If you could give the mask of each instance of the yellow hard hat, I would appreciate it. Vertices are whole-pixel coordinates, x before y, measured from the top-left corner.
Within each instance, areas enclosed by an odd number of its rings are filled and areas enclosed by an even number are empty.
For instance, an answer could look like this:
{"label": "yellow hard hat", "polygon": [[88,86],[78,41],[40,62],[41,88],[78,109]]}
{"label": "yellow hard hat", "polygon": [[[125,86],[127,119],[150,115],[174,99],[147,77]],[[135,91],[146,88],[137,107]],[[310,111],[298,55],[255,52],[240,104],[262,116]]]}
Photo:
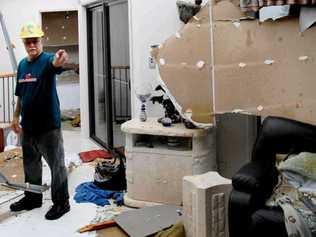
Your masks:
{"label": "yellow hard hat", "polygon": [[30,38],[38,38],[44,36],[44,32],[42,30],[40,26],[32,22],[28,22],[30,23],[26,23],[22,28],[20,34],[21,39]]}

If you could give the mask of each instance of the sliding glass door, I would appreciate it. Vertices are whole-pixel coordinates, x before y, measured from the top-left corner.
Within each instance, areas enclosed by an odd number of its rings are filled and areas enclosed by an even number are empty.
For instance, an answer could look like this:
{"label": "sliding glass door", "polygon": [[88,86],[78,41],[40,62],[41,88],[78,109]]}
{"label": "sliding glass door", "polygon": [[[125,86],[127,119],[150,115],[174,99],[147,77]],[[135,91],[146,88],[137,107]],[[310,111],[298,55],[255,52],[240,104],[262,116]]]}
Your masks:
{"label": "sliding glass door", "polygon": [[102,4],[88,9],[88,40],[89,48],[88,46],[89,78],[89,96],[90,118],[90,136],[98,142],[106,147],[111,148],[113,147],[112,108],[112,95],[111,90],[112,86],[111,81],[110,49],[109,32],[109,17],[108,6]]}
{"label": "sliding glass door", "polygon": [[131,118],[130,81],[128,19],[128,1],[124,0],[106,0],[87,8],[88,26],[87,24],[88,36],[89,88],[90,135],[95,140],[99,143],[108,148],[121,147],[125,145],[125,136],[120,129],[121,124],[125,121]]}

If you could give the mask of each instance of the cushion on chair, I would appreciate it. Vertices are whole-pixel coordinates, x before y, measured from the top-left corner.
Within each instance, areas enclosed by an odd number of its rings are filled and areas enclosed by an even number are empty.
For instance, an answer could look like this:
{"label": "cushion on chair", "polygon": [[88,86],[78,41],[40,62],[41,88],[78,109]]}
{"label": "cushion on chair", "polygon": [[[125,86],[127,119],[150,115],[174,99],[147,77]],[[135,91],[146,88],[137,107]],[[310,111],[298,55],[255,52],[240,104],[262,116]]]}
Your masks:
{"label": "cushion on chair", "polygon": [[260,209],[255,212],[251,217],[252,220],[249,229],[249,236],[264,237],[287,237],[287,233],[284,221],[284,217],[282,209],[279,207],[265,207],[264,209]]}
{"label": "cushion on chair", "polygon": [[232,184],[235,190],[243,191],[249,193],[254,193],[260,195],[269,196],[277,182],[278,172],[276,168],[272,165],[270,165],[266,162],[262,161],[253,161],[244,166],[234,175],[232,179]]}

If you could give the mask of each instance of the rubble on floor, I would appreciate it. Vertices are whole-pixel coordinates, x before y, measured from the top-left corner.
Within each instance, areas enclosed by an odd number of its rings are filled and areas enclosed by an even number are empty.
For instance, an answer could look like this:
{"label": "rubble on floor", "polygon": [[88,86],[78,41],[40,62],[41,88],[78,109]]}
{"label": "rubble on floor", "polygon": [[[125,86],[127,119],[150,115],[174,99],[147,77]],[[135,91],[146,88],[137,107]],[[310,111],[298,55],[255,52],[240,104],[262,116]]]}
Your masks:
{"label": "rubble on floor", "polygon": [[[0,172],[5,176],[11,181],[15,183],[20,183],[24,182],[23,162],[22,157],[22,152],[21,148],[16,148],[11,150],[2,152],[0,154]],[[0,185],[0,191],[12,191],[12,189],[7,188]]]}
{"label": "rubble on floor", "polygon": [[67,110],[63,110],[61,113],[61,117],[63,128],[64,129],[68,129],[80,127],[80,121],[81,123],[80,116],[80,109],[71,109]]}
{"label": "rubble on floor", "polygon": [[[148,221],[139,225],[138,231],[142,231],[150,229],[151,233],[160,237],[166,236],[183,237],[180,225],[180,235],[176,234],[172,234],[175,228],[177,234],[179,231],[178,225],[172,228],[178,221],[168,218],[176,215],[181,217],[178,212],[173,215],[168,214],[165,218],[165,212],[159,212],[160,208],[168,212],[176,209],[163,205],[150,208],[136,209],[125,206],[117,206],[111,198],[107,206],[99,207],[93,204],[84,203],[78,204],[74,201],[74,188],[85,182],[93,181],[93,175],[97,163],[106,160],[103,158],[112,158],[105,151],[106,157],[97,157],[89,162],[85,163],[80,159],[79,153],[73,153],[65,152],[65,162],[68,169],[72,211],[67,214],[61,221],[57,221],[54,226],[60,231],[68,234],[62,236],[69,236],[70,231],[75,232],[81,227],[95,225],[102,229],[102,225],[106,220],[114,223],[108,228],[97,230],[94,235],[98,237],[109,236],[117,237],[136,236],[127,233],[122,229],[121,224],[125,229],[125,224],[118,223],[131,222],[130,217],[134,220],[139,219],[136,215],[142,215],[142,213],[148,213],[144,218]],[[23,192],[4,188],[0,188],[0,201],[1,207],[0,218],[0,222],[5,224],[0,229],[0,234],[12,224],[17,225],[23,225],[33,220],[38,222],[37,218],[43,218],[43,212],[47,211],[45,208],[51,204],[50,192],[45,192],[44,198],[43,207],[33,211],[18,213],[11,213],[6,205],[7,205],[24,195]],[[10,178],[10,180],[19,183],[24,183],[22,151],[20,147],[15,149],[0,153],[0,171]],[[43,161],[43,183],[50,179],[50,173],[47,164]],[[59,230],[63,226],[63,221],[67,222],[75,216],[77,218],[75,224],[71,225],[67,225],[67,229]],[[49,229],[46,223],[41,223],[41,228]],[[31,236],[32,230],[25,232],[25,236]],[[120,148],[119,152],[122,156],[124,153],[124,149]],[[86,213],[82,216],[78,213]],[[39,231],[36,227],[33,231]],[[16,232],[13,227],[12,233]],[[79,236],[86,236],[84,233]],[[92,154],[88,152],[82,154]],[[155,208],[158,212],[153,211]],[[77,229],[73,228],[77,225]],[[99,151],[97,150],[89,150],[92,151]]]}

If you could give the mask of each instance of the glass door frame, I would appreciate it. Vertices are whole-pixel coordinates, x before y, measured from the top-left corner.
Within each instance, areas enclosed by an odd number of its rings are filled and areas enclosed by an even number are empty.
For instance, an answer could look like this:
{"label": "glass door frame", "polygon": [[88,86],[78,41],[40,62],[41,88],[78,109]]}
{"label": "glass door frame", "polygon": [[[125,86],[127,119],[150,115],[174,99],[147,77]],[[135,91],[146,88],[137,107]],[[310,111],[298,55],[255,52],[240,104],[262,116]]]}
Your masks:
{"label": "glass door frame", "polygon": [[[91,138],[104,147],[109,149],[113,149],[113,127],[112,94],[111,63],[111,58],[110,29],[110,21],[109,7],[106,2],[99,2],[101,3],[95,4],[87,9],[87,32],[88,54],[88,82],[89,104],[89,114],[90,136]],[[107,136],[106,138],[107,142],[104,142],[103,140],[96,136],[95,115],[95,106],[94,101],[95,95],[94,91],[94,87],[93,54],[93,46],[92,23],[92,8],[101,7],[102,5],[103,11],[103,18],[102,22],[103,24],[102,35],[104,44],[102,45],[103,59],[103,73],[105,74],[104,78],[105,92],[106,97],[105,116],[106,122]]]}

